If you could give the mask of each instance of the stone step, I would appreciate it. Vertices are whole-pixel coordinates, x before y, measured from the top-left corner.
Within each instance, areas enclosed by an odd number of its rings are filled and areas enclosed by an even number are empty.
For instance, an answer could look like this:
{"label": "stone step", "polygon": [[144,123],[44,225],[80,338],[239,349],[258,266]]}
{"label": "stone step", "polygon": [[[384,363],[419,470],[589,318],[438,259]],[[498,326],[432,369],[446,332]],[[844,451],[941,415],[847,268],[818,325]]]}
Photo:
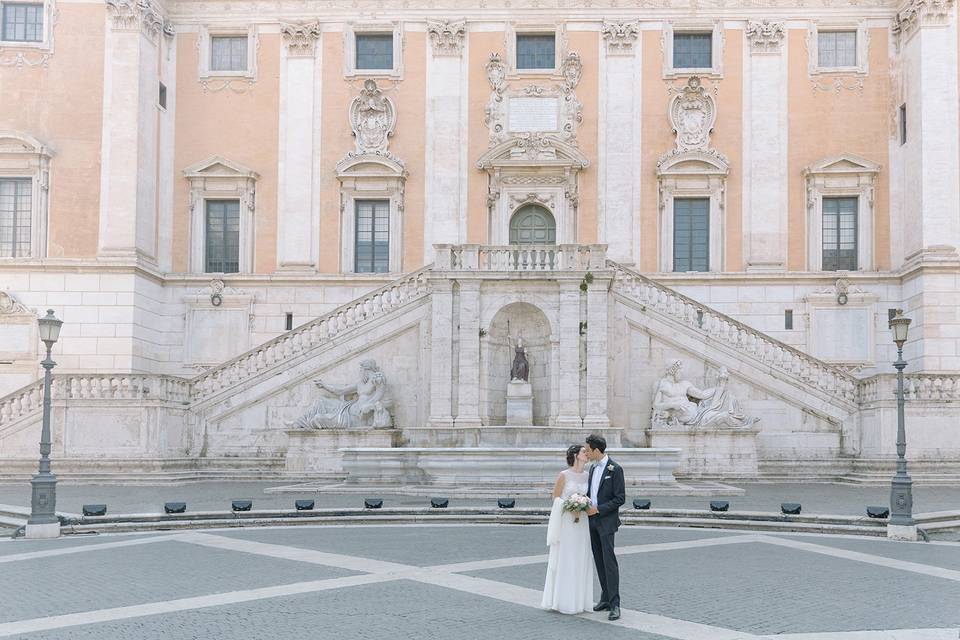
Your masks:
{"label": "stone step", "polygon": [[914,518],[918,524],[923,523],[931,523],[953,521],[960,519],[960,511],[956,510],[949,510],[945,511],[929,512],[914,514]]}
{"label": "stone step", "polygon": [[[201,528],[272,526],[278,525],[460,523],[545,524],[549,514],[548,509],[536,508],[505,509],[468,507],[441,509],[417,508],[400,508],[371,510],[357,509],[324,509],[309,511],[263,510],[245,512],[200,512],[170,515],[157,513],[125,514],[78,518],[65,524],[63,534],[116,531],[183,530]],[[879,536],[886,535],[885,521],[866,522],[858,517],[826,515],[790,516],[756,512],[725,513],[722,518],[714,512],[688,510],[622,511],[621,518],[625,525],[686,527],[781,532],[800,532]]]}
{"label": "stone step", "polygon": [[918,522],[918,527],[929,533],[935,532],[956,531],[960,532],[960,519],[953,520],[948,520],[932,522]]}

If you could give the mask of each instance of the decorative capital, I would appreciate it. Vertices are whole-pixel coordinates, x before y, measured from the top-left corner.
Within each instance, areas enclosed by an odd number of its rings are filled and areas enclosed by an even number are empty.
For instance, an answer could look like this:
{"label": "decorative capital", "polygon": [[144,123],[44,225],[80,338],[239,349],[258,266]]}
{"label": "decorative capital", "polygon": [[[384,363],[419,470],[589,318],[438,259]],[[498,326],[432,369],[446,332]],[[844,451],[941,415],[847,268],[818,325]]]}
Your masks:
{"label": "decorative capital", "polygon": [[949,24],[955,0],[910,0],[897,12],[892,30],[894,34],[898,39],[898,43],[908,38],[920,28],[924,26],[943,26]]}
{"label": "decorative capital", "polygon": [[784,22],[765,19],[761,21],[748,21],[745,32],[750,45],[751,54],[776,54],[780,53],[785,36],[785,27]]}
{"label": "decorative capital", "polygon": [[150,38],[156,38],[165,30],[164,18],[154,3],[149,0],[106,0],[108,11],[112,19],[112,26],[115,31],[141,31]]}
{"label": "decorative capital", "polygon": [[635,44],[640,32],[639,21],[604,21],[601,28],[601,34],[606,43],[608,55],[629,55],[633,53]]}
{"label": "decorative capital", "polygon": [[284,42],[287,47],[288,55],[293,56],[303,56],[310,57],[314,56],[316,44],[321,35],[321,27],[319,21],[315,21],[310,23],[285,23],[281,24],[281,32]]}
{"label": "decorative capital", "polygon": [[427,20],[427,30],[433,49],[434,56],[461,56],[466,32],[466,21],[462,20],[453,22],[449,20],[443,21]]}

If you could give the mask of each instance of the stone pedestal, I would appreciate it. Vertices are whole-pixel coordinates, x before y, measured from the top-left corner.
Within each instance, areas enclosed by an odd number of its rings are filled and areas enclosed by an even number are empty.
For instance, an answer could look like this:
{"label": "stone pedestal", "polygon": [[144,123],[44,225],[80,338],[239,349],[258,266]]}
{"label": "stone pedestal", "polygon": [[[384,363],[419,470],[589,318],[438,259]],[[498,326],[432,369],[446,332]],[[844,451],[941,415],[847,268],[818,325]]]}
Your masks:
{"label": "stone pedestal", "polygon": [[376,448],[397,447],[402,445],[401,431],[397,430],[376,430],[372,429],[356,430],[296,430],[287,430],[288,446],[285,461],[286,473],[297,474],[330,473],[343,473],[341,449],[351,447],[372,447]]}
{"label": "stone pedestal", "polygon": [[506,403],[506,425],[531,425],[533,422],[533,406],[532,387],[529,382],[517,380],[513,380],[508,383]]}
{"label": "stone pedestal", "polygon": [[681,461],[677,473],[684,477],[695,477],[754,478],[758,476],[758,469],[756,441],[759,427],[746,429],[724,429],[698,430],[678,428],[651,428],[646,430],[649,446],[655,448],[673,447],[682,449]]}
{"label": "stone pedestal", "polygon": [[30,539],[50,539],[60,537],[61,532],[59,521],[54,523],[38,524],[27,524],[25,527],[25,538]]}
{"label": "stone pedestal", "polygon": [[586,437],[593,432],[606,438],[608,447],[622,447],[622,429],[614,427],[599,429],[586,428],[579,424],[575,426],[543,426],[529,425],[486,425],[479,427],[412,427],[403,429],[404,446],[429,448],[448,447],[456,448],[477,447],[551,447],[562,453],[570,444],[583,443]]}

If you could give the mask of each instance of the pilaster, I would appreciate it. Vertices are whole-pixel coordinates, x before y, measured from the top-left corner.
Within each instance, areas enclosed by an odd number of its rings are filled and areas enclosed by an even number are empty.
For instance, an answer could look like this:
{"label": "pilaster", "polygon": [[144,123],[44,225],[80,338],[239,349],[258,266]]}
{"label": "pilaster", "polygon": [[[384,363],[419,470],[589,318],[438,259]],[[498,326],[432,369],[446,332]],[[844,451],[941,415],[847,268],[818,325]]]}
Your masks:
{"label": "pilaster", "polygon": [[321,81],[320,76],[322,49],[318,44],[321,37],[320,24],[314,23],[282,24],[283,46],[281,52],[279,170],[278,207],[278,269],[288,271],[316,271],[319,259],[319,223],[318,170],[321,117]]}
{"label": "pilaster", "polygon": [[558,392],[558,412],[556,421],[557,427],[581,427],[583,422],[581,417],[579,383],[580,359],[580,298],[579,281],[565,279],[559,281],[559,352],[558,356],[559,366],[556,388]]}
{"label": "pilaster", "polygon": [[447,22],[428,21],[428,33],[431,41],[427,52],[425,125],[426,131],[425,166],[426,195],[424,208],[424,260],[429,263],[433,258],[433,245],[441,243],[458,243],[466,241],[466,179],[469,172],[466,154],[467,76],[466,29],[465,22]]}
{"label": "pilaster", "polygon": [[452,413],[453,391],[453,369],[452,365],[453,349],[453,280],[446,277],[439,277],[431,281],[431,340],[430,426],[439,428],[452,426],[454,421]]}
{"label": "pilaster", "polygon": [[157,116],[158,56],[165,25],[158,8],[148,0],[107,0],[104,66],[103,118],[101,149],[100,212],[98,251],[100,255],[134,257],[157,263],[157,170],[158,120]]}
{"label": "pilaster", "polygon": [[457,427],[481,426],[479,410],[480,370],[480,290],[481,282],[477,280],[460,280],[459,285],[459,374],[457,400],[458,404],[455,422]]}
{"label": "pilaster", "polygon": [[608,325],[608,290],[611,283],[611,275],[595,275],[587,287],[587,304],[586,333],[587,337],[586,376],[586,393],[583,424],[584,428],[607,428],[610,424],[608,413]]}
{"label": "pilaster", "polygon": [[765,20],[749,22],[744,32],[747,54],[743,56],[743,92],[744,112],[742,133],[744,162],[743,181],[743,239],[745,267],[747,271],[782,271],[786,269],[788,224],[787,176],[787,49],[784,45],[785,27],[783,22]]}

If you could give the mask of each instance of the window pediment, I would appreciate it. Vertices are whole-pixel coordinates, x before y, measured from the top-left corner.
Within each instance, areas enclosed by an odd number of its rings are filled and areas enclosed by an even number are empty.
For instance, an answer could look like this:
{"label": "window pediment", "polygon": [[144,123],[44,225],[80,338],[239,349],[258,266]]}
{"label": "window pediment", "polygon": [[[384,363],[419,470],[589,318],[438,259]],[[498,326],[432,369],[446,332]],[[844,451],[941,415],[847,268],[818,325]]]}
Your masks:
{"label": "window pediment", "polygon": [[226,159],[220,156],[213,156],[203,161],[185,168],[184,173],[185,177],[190,178],[218,177],[258,179],[259,175],[251,169],[241,164]]}
{"label": "window pediment", "polygon": [[404,165],[400,160],[386,155],[374,154],[361,154],[359,155],[350,155],[339,162],[336,168],[337,176],[341,178],[346,177],[407,177]]}
{"label": "window pediment", "polygon": [[27,134],[17,132],[5,131],[0,131],[0,154],[23,154],[43,156],[49,158],[53,156],[53,152],[45,145],[35,138]]}
{"label": "window pediment", "polygon": [[480,169],[488,170],[497,167],[552,166],[572,167],[578,170],[586,168],[591,164],[586,156],[576,147],[552,136],[532,134],[513,137],[496,145],[483,154],[475,165]]}
{"label": "window pediment", "polygon": [[677,175],[689,175],[693,174],[725,176],[729,174],[729,166],[725,157],[714,150],[708,151],[686,151],[666,154],[658,164],[658,175],[662,176]]}
{"label": "window pediment", "polygon": [[840,155],[831,157],[809,165],[804,171],[804,175],[831,174],[854,174],[879,173],[881,167],[878,163],[850,154],[842,154]]}

